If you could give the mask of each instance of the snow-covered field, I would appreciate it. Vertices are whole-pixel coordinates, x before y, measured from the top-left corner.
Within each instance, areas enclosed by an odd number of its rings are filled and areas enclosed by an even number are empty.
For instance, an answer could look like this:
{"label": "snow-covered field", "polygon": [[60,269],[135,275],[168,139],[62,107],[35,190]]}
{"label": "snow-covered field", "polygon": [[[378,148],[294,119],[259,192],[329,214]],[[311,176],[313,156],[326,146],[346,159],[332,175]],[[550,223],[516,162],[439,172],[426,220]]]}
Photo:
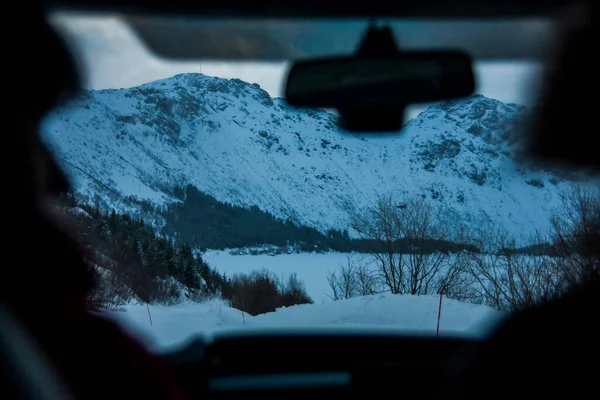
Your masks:
{"label": "snow-covered field", "polygon": [[232,255],[227,251],[210,251],[203,254],[203,258],[207,261],[209,265],[228,276],[238,273],[248,273],[254,270],[266,269],[285,279],[292,273],[296,273],[299,278],[305,282],[307,292],[316,304],[330,301],[331,292],[327,283],[327,273],[334,271],[347,262],[348,257],[357,260],[361,259],[365,255],[332,252],[319,254],[313,253],[285,254],[275,256],[267,255]]}
{"label": "snow-covered field", "polygon": [[[171,306],[129,305],[124,312],[114,312],[110,315],[141,339],[150,348],[159,351],[179,345],[198,334],[210,334],[224,330],[273,329],[300,329],[329,328],[390,330],[415,333],[421,335],[435,335],[439,303],[439,296],[413,296],[382,294],[332,302],[328,297],[329,290],[326,280],[327,273],[339,267],[349,257],[361,257],[361,255],[339,253],[242,256],[235,256],[226,251],[212,251],[203,255],[209,264],[221,272],[231,275],[264,268],[284,277],[295,271],[304,282],[309,295],[315,300],[315,304],[294,306],[254,317],[231,308],[219,300],[212,300],[205,303],[187,303]],[[485,306],[464,303],[444,298],[440,323],[440,335],[482,336],[504,315]]]}
{"label": "snow-covered field", "polygon": [[[439,296],[411,296],[382,294],[320,304],[302,305],[279,309],[275,312],[260,315],[253,317],[234,309],[228,307],[219,300],[215,300],[200,304],[188,303],[172,306],[156,306],[136,305],[128,306],[125,312],[112,312],[112,316],[150,348],[156,352],[178,347],[196,335],[204,335],[222,331],[268,329],[322,329],[335,328],[415,333],[419,335],[435,335],[436,331],[439,300]],[[440,327],[440,336],[458,335],[464,337],[482,337],[501,319],[502,314],[485,306],[463,303],[448,299],[443,299]]]}

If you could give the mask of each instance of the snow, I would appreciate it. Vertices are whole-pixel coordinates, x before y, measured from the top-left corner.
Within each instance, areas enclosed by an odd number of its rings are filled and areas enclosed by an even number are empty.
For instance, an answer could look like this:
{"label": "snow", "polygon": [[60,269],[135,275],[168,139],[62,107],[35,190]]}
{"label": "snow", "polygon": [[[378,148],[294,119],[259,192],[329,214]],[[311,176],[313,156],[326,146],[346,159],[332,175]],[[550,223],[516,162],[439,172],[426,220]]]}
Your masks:
{"label": "snow", "polygon": [[[78,192],[99,197],[120,211],[127,211],[123,196],[133,196],[158,204],[174,201],[172,187],[190,183],[219,200],[241,206],[255,205],[277,216],[320,229],[347,229],[349,212],[371,204],[379,194],[394,193],[400,202],[411,196],[423,196],[447,209],[445,214],[457,223],[477,227],[482,220],[503,226],[522,239],[548,226],[549,217],[560,200],[560,191],[571,184],[572,177],[519,163],[522,138],[514,121],[524,119],[528,112],[519,106],[477,96],[428,107],[395,135],[357,135],[340,132],[333,115],[324,111],[292,109],[282,99],[272,99],[259,87],[237,80],[214,78],[199,74],[184,74],[133,88],[84,92],[76,101],[49,114],[42,127],[43,138],[72,179]],[[339,253],[244,256],[234,256],[226,252],[207,252],[204,256],[211,266],[229,275],[265,268],[285,278],[296,272],[316,304],[300,305],[253,317],[226,306],[221,300],[165,306],[127,305],[125,311],[109,314],[156,351],[174,347],[197,334],[210,334],[229,330],[302,329],[332,328],[389,330],[435,335],[439,298],[435,296],[408,296],[385,294],[330,302],[326,276],[345,262],[348,255]],[[480,336],[504,315],[487,307],[444,299],[440,327],[442,335]],[[533,178],[541,184],[531,184]]]}
{"label": "snow", "polygon": [[340,265],[345,264],[349,257],[356,260],[361,259],[365,255],[332,252],[328,253],[313,253],[283,254],[274,256],[268,255],[233,255],[226,251],[209,251],[201,255],[210,266],[230,277],[237,273],[248,273],[255,270],[265,269],[284,279],[294,272],[305,283],[307,292],[316,304],[330,301],[331,293],[326,279],[328,274],[338,269]]}
{"label": "snow", "polygon": [[[112,312],[108,315],[137,338],[152,351],[159,352],[177,348],[198,335],[203,336],[226,332],[294,331],[336,330],[340,331],[379,332],[411,334],[422,336],[435,336],[436,332],[439,301],[439,296],[416,296],[381,294],[319,304],[301,305],[279,309],[274,312],[253,317],[238,310],[227,307],[221,300],[212,300],[205,303],[186,303],[174,306],[159,306],[133,305],[127,306],[126,311]],[[485,306],[464,303],[444,298],[440,322],[440,336],[483,338],[505,315]]]}
{"label": "snow", "polygon": [[[203,255],[211,266],[230,276],[236,273],[244,273],[263,268],[283,277],[295,272],[304,282],[308,294],[315,300],[314,304],[300,305],[278,309],[274,312],[253,316],[230,307],[218,298],[201,303],[185,302],[173,306],[134,304],[126,305],[125,311],[111,312],[109,315],[154,351],[168,350],[181,345],[195,336],[235,331],[296,330],[322,330],[335,329],[400,333],[413,333],[417,335],[435,335],[439,303],[439,296],[420,296],[381,294],[334,301],[325,294],[329,292],[326,280],[327,273],[336,269],[350,257],[358,259],[365,255],[340,253],[264,255],[232,255],[227,251],[209,251]],[[505,314],[485,306],[459,302],[443,297],[439,334],[466,337],[483,337]]]}
{"label": "snow", "polygon": [[[114,194],[139,197],[158,204],[173,201],[172,186],[190,183],[221,201],[243,206],[255,205],[276,215],[322,230],[347,228],[349,211],[372,203],[378,194],[393,192],[398,196],[425,196],[445,207],[455,222],[474,226],[484,219],[504,226],[519,236],[528,236],[548,226],[549,216],[559,201],[558,192],[570,182],[547,171],[525,167],[517,162],[515,149],[519,138],[512,119],[523,119],[528,113],[521,107],[478,96],[430,107],[409,122],[399,135],[353,135],[341,132],[334,122],[334,115],[322,111],[293,109],[281,99],[272,99],[259,87],[241,81],[209,77],[201,74],[183,74],[130,89],[87,91],[75,102],[49,115],[43,125],[43,138],[75,180],[77,190],[92,196],[97,194],[115,207],[123,206]],[[543,188],[526,183],[533,178],[543,181]]]}

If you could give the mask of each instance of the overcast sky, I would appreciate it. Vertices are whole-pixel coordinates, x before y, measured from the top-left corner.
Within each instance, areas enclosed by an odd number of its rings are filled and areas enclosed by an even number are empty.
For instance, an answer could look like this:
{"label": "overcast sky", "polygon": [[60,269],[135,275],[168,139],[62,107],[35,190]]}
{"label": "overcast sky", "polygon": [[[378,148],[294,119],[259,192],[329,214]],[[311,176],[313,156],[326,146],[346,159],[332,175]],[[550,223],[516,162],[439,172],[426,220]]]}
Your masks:
{"label": "overcast sky", "polygon": [[[176,62],[159,59],[149,52],[130,29],[116,17],[60,17],[53,20],[62,32],[68,32],[85,72],[85,84],[87,88],[96,89],[132,87],[151,81],[187,72],[201,72],[207,75],[229,78],[236,78],[253,83],[257,83],[274,97],[282,97],[282,83],[286,70],[286,63]],[[476,69],[479,87],[477,93],[503,101],[531,105],[535,100],[536,81],[540,74],[539,68],[535,68],[529,64],[503,63],[478,64]]]}

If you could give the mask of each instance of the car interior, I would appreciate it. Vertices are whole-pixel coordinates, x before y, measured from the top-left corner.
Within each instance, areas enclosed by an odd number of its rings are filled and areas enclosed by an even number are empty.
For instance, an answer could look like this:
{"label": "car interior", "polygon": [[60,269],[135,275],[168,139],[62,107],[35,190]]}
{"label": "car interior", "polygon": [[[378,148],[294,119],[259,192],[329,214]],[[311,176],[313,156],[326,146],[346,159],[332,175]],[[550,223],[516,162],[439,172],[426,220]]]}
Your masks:
{"label": "car interior", "polygon": [[[237,61],[260,60],[286,60],[291,62],[286,84],[286,99],[294,106],[336,109],[347,130],[366,132],[395,131],[403,125],[407,106],[466,96],[474,92],[477,83],[473,73],[472,60],[533,60],[546,63],[554,62],[560,42],[557,16],[574,2],[568,0],[428,1],[393,1],[345,2],[334,0],[280,2],[261,0],[253,2],[231,1],[54,0],[45,2],[46,12],[113,13],[120,15],[152,51],[160,57],[183,60],[212,59]],[[422,398],[469,398],[454,389],[464,380],[465,366],[483,355],[492,356],[489,343],[497,343],[493,333],[486,339],[439,337],[364,331],[280,331],[275,330],[200,335],[174,350],[160,354],[189,398],[217,398],[255,395],[267,398],[298,395],[349,396],[418,396]],[[68,398],[58,376],[52,380],[52,361],[44,357],[18,321],[2,310],[1,336],[3,375],[2,386],[10,384],[20,389],[23,398],[49,399]],[[323,49],[309,47],[292,49],[263,46],[272,37],[264,33],[285,24],[307,30],[315,39],[320,37],[319,22],[327,19],[373,21],[354,31],[354,39]],[[598,156],[582,154],[580,141],[576,148],[564,148],[562,153],[541,146],[543,156],[594,163]],[[400,24],[393,39],[385,22],[391,19],[407,21],[403,29]],[[503,339],[518,346],[519,337],[501,330]],[[548,326],[532,316],[526,332],[534,332],[533,323]],[[191,21],[186,29],[180,29],[182,16]],[[421,21],[420,31],[411,26],[410,21]],[[429,69],[436,72],[419,76],[415,72]],[[252,43],[239,47],[242,36]],[[359,84],[351,85],[346,79],[356,79]],[[532,360],[515,360],[515,365]],[[409,387],[399,389],[403,383],[410,383]]]}

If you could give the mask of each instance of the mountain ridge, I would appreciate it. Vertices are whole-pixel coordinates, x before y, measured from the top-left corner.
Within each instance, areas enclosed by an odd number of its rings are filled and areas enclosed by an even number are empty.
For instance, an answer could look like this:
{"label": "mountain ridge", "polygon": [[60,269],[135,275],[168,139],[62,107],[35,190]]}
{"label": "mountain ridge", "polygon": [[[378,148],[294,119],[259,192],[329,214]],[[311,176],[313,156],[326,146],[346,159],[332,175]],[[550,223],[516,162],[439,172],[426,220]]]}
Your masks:
{"label": "mountain ridge", "polygon": [[174,187],[191,184],[220,201],[244,207],[257,206],[277,217],[322,230],[347,228],[349,212],[371,204],[379,194],[393,192],[397,197],[423,196],[445,207],[455,221],[473,225],[485,220],[502,225],[520,235],[529,235],[548,226],[550,213],[560,200],[559,192],[568,186],[572,176],[523,164],[521,129],[529,114],[526,108],[476,95],[431,106],[406,123],[402,133],[393,136],[348,134],[341,132],[336,123],[336,116],[323,110],[299,109],[287,105],[283,99],[272,98],[258,85],[235,79],[215,78],[200,74],[181,74],[132,88],[84,91],[69,104],[51,113],[43,123],[43,138],[69,174],[79,192],[93,199],[121,209],[127,207],[121,198],[131,196],[158,204],[178,201],[173,194]]}

